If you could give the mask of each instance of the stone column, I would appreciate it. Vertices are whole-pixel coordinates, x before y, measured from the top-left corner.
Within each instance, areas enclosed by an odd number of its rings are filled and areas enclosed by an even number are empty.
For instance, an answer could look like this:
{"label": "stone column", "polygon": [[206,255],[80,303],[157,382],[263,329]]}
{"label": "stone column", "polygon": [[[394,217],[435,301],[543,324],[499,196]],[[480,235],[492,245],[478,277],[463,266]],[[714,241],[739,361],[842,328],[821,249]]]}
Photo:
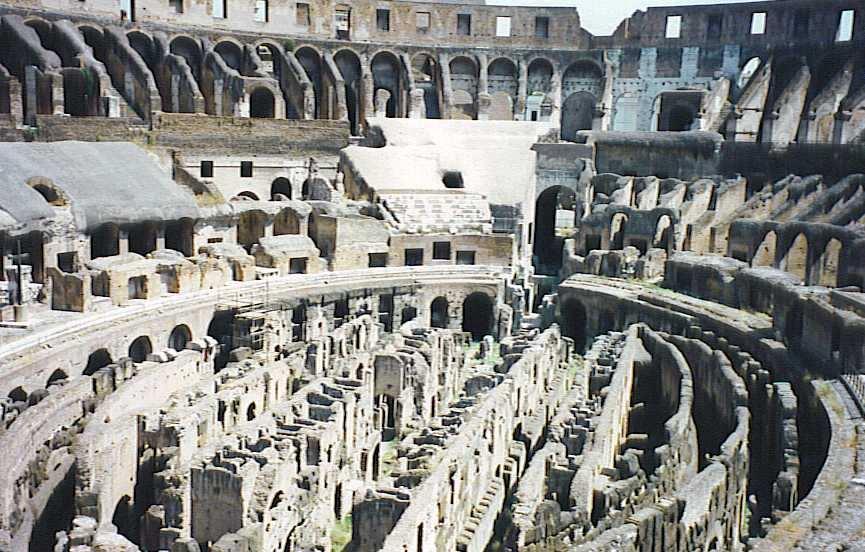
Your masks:
{"label": "stone column", "polygon": [[550,121],[559,123],[561,115],[562,93],[562,75],[560,69],[556,68],[553,73],[550,86],[551,90],[550,94],[552,103],[552,108],[550,117]]}
{"label": "stone column", "polygon": [[478,55],[479,71],[479,75],[477,89],[477,96],[476,103],[478,120],[487,120],[489,117],[489,110],[491,103],[491,97],[489,93],[488,80],[488,60],[487,55],[482,53]]}
{"label": "stone column", "polygon": [[528,63],[524,60],[519,60],[518,70],[519,74],[518,89],[518,95],[514,110],[516,120],[525,120],[526,105],[528,93]]}
{"label": "stone column", "polygon": [[65,113],[64,98],[64,91],[63,76],[58,73],[46,73],[45,76],[51,79],[52,89],[52,113],[55,115],[62,115]]}
{"label": "stone column", "polygon": [[364,118],[368,117],[375,114],[374,91],[374,81],[368,56],[365,54],[361,60],[362,101],[363,105]]}
{"label": "stone column", "polygon": [[452,110],[452,86],[450,73],[449,60],[444,54],[440,54],[438,60],[441,73],[441,91],[442,89],[441,115],[443,119],[450,119]]}

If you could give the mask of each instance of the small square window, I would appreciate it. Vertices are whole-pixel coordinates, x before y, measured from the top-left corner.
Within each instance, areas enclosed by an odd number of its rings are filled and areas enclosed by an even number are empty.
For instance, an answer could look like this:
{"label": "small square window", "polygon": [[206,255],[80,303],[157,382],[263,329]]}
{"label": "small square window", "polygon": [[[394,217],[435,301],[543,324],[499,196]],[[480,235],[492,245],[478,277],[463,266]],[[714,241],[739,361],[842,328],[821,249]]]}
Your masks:
{"label": "small square window", "polygon": [[461,36],[471,36],[471,14],[457,14],[457,34]]}
{"label": "small square window", "polygon": [[350,17],[351,13],[349,8],[338,8],[335,12],[335,18],[336,38],[342,40],[350,40]]}
{"label": "small square window", "polygon": [[511,17],[507,16],[496,16],[496,37],[511,37]]}
{"label": "small square window", "polygon": [[212,7],[212,17],[217,18],[223,19],[227,17],[227,0],[213,0]]}
{"label": "small square window", "polygon": [[405,266],[422,266],[423,262],[424,250],[421,248],[409,248],[404,250],[405,262]]}
{"label": "small square window", "polygon": [[676,39],[680,38],[681,34],[681,30],[682,16],[678,15],[673,15],[671,16],[667,16],[666,21],[665,37],[668,39]]}
{"label": "small square window", "polygon": [[755,35],[761,35],[765,33],[766,29],[766,12],[755,12],[752,13],[750,34]]}
{"label": "small square window", "polygon": [[431,16],[429,12],[416,12],[416,27],[418,31],[425,32],[429,29],[431,21]]}
{"label": "small square window", "polygon": [[836,36],[836,42],[844,42],[852,40],[853,36],[853,30],[855,15],[854,10],[843,10],[839,16],[839,21]]}
{"label": "small square window", "polygon": [[184,11],[183,4],[183,0],[169,0],[169,6],[174,13],[178,14],[182,14]]}
{"label": "small square window", "polygon": [[243,178],[251,178],[253,175],[253,162],[249,161],[242,161],[240,168],[240,176]]}
{"label": "small square window", "polygon": [[708,19],[707,34],[707,40],[717,40],[721,38],[723,27],[723,14],[711,14]]}
{"label": "small square window", "polygon": [[310,7],[308,3],[304,3],[298,2],[296,5],[296,17],[295,15],[297,25],[303,27],[309,27],[310,23]]}
{"label": "small square window", "polygon": [[256,0],[255,4],[254,21],[259,22],[266,22],[269,20],[268,5],[268,0]]}
{"label": "small square window", "polygon": [[200,162],[200,177],[205,178],[213,178],[213,161],[206,161],[204,160]]}
{"label": "small square window", "polygon": [[371,268],[380,267],[385,267],[387,264],[387,253],[369,253],[369,262],[368,266]]}
{"label": "small square window", "polygon": [[57,254],[58,267],[62,272],[71,273],[79,271],[78,253],[73,251],[74,252],[63,252]]}
{"label": "small square window", "polygon": [[450,242],[444,241],[446,242],[434,242],[433,247],[433,260],[450,260],[451,256],[451,246]]}
{"label": "small square window", "polygon": [[456,265],[476,265],[476,251],[457,251],[456,256]]}
{"label": "small square window", "polygon": [[390,31],[390,9],[376,9],[376,19],[377,29],[380,31]]}
{"label": "small square window", "polygon": [[535,37],[545,39],[549,38],[549,17],[535,17]]}
{"label": "small square window", "polygon": [[305,274],[307,270],[307,257],[301,258],[291,258],[289,262],[289,274]]}

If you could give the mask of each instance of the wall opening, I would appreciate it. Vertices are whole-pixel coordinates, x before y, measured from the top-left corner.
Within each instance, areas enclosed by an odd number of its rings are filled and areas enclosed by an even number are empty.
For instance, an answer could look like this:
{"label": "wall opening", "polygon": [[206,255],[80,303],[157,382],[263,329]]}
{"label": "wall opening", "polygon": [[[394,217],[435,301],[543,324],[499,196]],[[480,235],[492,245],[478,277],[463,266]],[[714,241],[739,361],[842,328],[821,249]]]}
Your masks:
{"label": "wall opening", "polygon": [[480,341],[487,335],[493,335],[494,331],[494,324],[493,301],[487,294],[480,292],[475,292],[466,297],[463,303],[463,314],[462,327],[463,331],[470,333],[473,341]]}
{"label": "wall opening", "polygon": [[140,336],[133,341],[129,346],[128,355],[134,363],[140,363],[146,361],[147,357],[152,353],[152,344],[148,336]]}
{"label": "wall opening", "polygon": [[181,324],[174,328],[169,336],[168,343],[168,347],[177,351],[183,351],[186,347],[187,344],[192,338],[191,332],[188,326]]}
{"label": "wall opening", "polygon": [[449,305],[447,299],[444,297],[438,297],[432,301],[430,308],[430,326],[437,328],[447,328],[449,325]]}

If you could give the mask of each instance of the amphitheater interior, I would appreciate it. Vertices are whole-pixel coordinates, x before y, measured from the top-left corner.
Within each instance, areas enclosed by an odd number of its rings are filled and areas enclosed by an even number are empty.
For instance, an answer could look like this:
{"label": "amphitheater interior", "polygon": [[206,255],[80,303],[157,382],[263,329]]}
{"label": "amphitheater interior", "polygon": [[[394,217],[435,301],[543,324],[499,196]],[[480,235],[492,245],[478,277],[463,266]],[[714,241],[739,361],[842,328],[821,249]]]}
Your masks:
{"label": "amphitheater interior", "polygon": [[480,0],[0,0],[0,552],[709,552],[865,552],[865,0],[794,0],[654,8],[637,11],[607,37],[586,31],[575,8],[494,6]]}

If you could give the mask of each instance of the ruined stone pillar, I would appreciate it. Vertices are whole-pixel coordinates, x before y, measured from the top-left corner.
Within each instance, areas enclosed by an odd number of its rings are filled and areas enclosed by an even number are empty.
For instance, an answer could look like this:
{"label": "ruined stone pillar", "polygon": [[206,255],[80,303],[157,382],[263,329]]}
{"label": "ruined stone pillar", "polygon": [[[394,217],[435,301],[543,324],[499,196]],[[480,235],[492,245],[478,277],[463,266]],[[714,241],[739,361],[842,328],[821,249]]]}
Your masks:
{"label": "ruined stone pillar", "polygon": [[10,114],[13,122],[16,126],[22,124],[24,119],[22,95],[22,89],[21,84],[18,79],[10,75],[9,80]]}
{"label": "ruined stone pillar", "polygon": [[561,114],[562,94],[562,75],[560,69],[556,68],[553,73],[550,86],[551,90],[550,94],[552,106],[551,107],[550,121],[559,123]]}
{"label": "ruined stone pillar", "polygon": [[65,112],[63,75],[56,73],[47,73],[46,76],[51,79],[52,99],[51,97],[52,109],[52,113],[55,115],[63,115]]}
{"label": "ruined stone pillar", "polygon": [[361,60],[362,97],[364,116],[368,117],[375,114],[374,91],[374,82],[369,59],[365,54]]}
{"label": "ruined stone pillar", "polygon": [[489,120],[489,111],[491,104],[491,97],[489,93],[488,80],[488,59],[486,54],[478,54],[479,74],[477,89],[477,97],[476,101],[477,115],[477,120]]}
{"label": "ruined stone pillar", "polygon": [[450,73],[449,60],[443,53],[439,57],[439,66],[441,71],[442,83],[442,111],[441,115],[443,119],[450,119],[453,107],[452,104],[452,86]]}
{"label": "ruined stone pillar", "polygon": [[518,88],[518,95],[514,111],[516,120],[524,120],[525,118],[526,103],[528,94],[528,63],[524,60],[519,60],[519,64],[518,69],[519,73]]}

